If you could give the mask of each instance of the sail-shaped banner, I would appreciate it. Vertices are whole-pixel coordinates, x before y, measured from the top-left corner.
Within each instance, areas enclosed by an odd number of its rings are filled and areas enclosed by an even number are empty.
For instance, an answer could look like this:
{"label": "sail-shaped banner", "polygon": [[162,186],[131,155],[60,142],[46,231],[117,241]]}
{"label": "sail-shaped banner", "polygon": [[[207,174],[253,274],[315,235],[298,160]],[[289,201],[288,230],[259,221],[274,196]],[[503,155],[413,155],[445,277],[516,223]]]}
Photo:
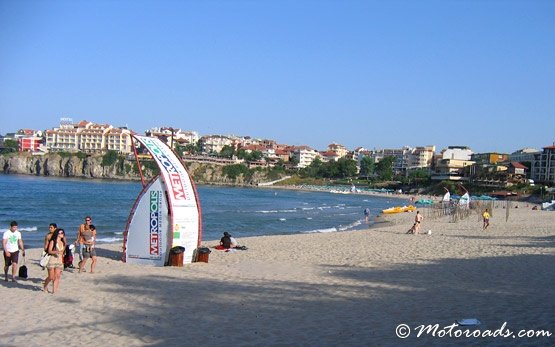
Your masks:
{"label": "sail-shaped banner", "polygon": [[125,261],[132,263],[148,264],[162,266],[167,263],[169,251],[172,247],[180,246],[185,248],[184,255],[184,263],[191,263],[196,249],[200,244],[202,235],[201,226],[201,211],[197,193],[194,184],[180,160],[170,148],[158,139],[134,135],[134,138],[144,145],[160,168],[160,176],[152,180],[139,195],[129,217],[124,239]]}

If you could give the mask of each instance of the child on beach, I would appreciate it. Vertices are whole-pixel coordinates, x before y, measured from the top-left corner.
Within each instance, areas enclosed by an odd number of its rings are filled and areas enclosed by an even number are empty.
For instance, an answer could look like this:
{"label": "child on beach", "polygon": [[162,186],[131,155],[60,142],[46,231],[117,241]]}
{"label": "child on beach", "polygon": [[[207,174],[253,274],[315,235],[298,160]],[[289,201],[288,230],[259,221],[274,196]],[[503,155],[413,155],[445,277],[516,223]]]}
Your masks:
{"label": "child on beach", "polygon": [[482,215],[483,219],[483,230],[486,230],[489,225],[490,213],[489,215],[488,209],[485,209],[485,210]]}

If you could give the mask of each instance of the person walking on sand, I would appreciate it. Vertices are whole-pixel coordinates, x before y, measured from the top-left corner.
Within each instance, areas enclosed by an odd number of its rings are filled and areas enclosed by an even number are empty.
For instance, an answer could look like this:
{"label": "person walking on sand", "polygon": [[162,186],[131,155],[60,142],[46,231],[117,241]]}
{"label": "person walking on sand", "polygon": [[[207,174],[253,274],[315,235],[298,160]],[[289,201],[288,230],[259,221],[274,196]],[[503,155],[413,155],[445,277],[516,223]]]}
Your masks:
{"label": "person walking on sand", "polygon": [[43,248],[45,252],[47,252],[48,244],[52,236],[56,230],[57,228],[57,224],[55,223],[50,223],[49,226],[49,230],[47,234],[45,235]]}
{"label": "person walking on sand", "polygon": [[483,230],[486,230],[488,228],[489,224],[490,215],[487,208],[485,210],[482,215],[483,219]]}
{"label": "person walking on sand", "polygon": [[421,223],[423,219],[422,213],[421,215],[419,211],[418,210],[415,217],[414,230],[414,234],[420,234]]}
{"label": "person walking on sand", "polygon": [[364,210],[365,222],[368,222],[369,220],[370,213],[370,209],[369,208],[365,208]]}
{"label": "person walking on sand", "polygon": [[8,270],[11,265],[12,269],[12,281],[17,283],[15,277],[18,272],[18,262],[19,252],[21,249],[23,257],[25,254],[25,250],[23,241],[21,233],[18,229],[18,224],[15,220],[10,223],[10,229],[5,231],[3,235],[3,252],[5,264],[4,269],[5,281],[8,281]]}
{"label": "person walking on sand", "polygon": [[48,292],[48,285],[51,281],[53,285],[52,294],[56,293],[58,291],[62,273],[63,267],[63,260],[65,248],[65,231],[62,229],[57,229],[52,235],[48,245],[48,254],[51,254],[46,267],[48,271],[48,276],[45,281],[43,287],[43,291]]}
{"label": "person walking on sand", "polygon": [[96,236],[96,227],[91,224],[88,229],[82,232],[81,235],[83,239],[83,260],[79,264],[79,273],[84,272],[84,269],[87,262],[88,258],[91,258],[92,262],[91,264],[90,273],[94,273],[97,257],[95,248]]}
{"label": "person walking on sand", "polygon": [[92,218],[90,216],[86,216],[85,218],[85,222],[82,224],[80,226],[77,233],[77,237],[75,243],[76,247],[78,247],[79,255],[79,269],[82,269],[81,264],[83,260],[83,254],[84,240],[82,236],[82,232],[90,230],[90,226],[92,222]]}

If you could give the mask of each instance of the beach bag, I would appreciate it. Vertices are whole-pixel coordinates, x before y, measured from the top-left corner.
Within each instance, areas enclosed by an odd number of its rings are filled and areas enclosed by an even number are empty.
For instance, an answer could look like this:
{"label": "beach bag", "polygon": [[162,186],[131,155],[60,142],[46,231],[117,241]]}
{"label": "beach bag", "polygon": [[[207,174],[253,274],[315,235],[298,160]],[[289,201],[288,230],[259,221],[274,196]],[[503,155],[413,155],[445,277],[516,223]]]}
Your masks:
{"label": "beach bag", "polygon": [[44,268],[47,265],[50,258],[50,255],[48,253],[44,253],[39,262],[40,266]]}
{"label": "beach bag", "polygon": [[23,257],[23,263],[24,263],[19,269],[19,278],[24,278],[24,279],[28,278],[28,270],[25,264],[25,257]]}

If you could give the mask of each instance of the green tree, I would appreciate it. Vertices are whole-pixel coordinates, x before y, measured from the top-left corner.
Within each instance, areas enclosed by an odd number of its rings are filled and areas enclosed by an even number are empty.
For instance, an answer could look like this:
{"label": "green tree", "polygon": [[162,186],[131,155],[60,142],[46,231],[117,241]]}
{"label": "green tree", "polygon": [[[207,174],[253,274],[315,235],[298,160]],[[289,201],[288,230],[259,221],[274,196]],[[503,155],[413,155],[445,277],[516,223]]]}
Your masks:
{"label": "green tree", "polygon": [[7,152],[17,152],[19,147],[18,145],[18,141],[13,139],[5,139],[4,142],[4,148],[5,148]]}
{"label": "green tree", "polygon": [[387,156],[382,159],[376,164],[376,172],[381,180],[383,180],[387,181],[392,179],[393,175],[393,164],[395,163],[396,159],[395,157],[391,156]]}
{"label": "green tree", "polygon": [[[318,177],[320,174],[320,170],[322,165],[323,165],[322,161],[318,158],[315,158],[310,165],[306,167],[301,169],[299,173],[301,177]],[[297,165],[299,161],[296,161],[295,165]]]}
{"label": "green tree", "polygon": [[253,161],[258,161],[262,159],[263,157],[263,153],[260,151],[259,151],[256,150],[251,152],[248,160]]}
{"label": "green tree", "polygon": [[357,172],[357,168],[356,163],[354,160],[346,158],[340,158],[335,164],[337,167],[337,172],[339,176],[339,177],[343,178],[356,176]]}
{"label": "green tree", "polygon": [[118,154],[116,151],[112,150],[108,150],[103,156],[101,165],[104,166],[110,166],[114,164],[118,159]]}
{"label": "green tree", "polygon": [[363,177],[369,177],[373,175],[374,174],[375,166],[375,162],[373,158],[364,156],[366,157],[362,158],[360,166],[360,176]]}
{"label": "green tree", "polygon": [[249,172],[249,169],[243,164],[235,164],[233,165],[228,165],[223,168],[223,174],[231,179],[235,179],[242,174],[246,176]]}
{"label": "green tree", "polygon": [[233,146],[229,145],[225,145],[220,152],[219,156],[220,155],[222,157],[231,159],[235,153],[235,149]]}

